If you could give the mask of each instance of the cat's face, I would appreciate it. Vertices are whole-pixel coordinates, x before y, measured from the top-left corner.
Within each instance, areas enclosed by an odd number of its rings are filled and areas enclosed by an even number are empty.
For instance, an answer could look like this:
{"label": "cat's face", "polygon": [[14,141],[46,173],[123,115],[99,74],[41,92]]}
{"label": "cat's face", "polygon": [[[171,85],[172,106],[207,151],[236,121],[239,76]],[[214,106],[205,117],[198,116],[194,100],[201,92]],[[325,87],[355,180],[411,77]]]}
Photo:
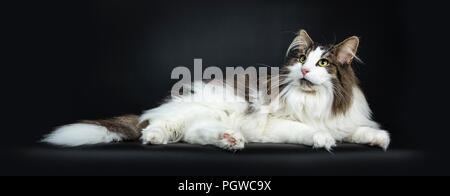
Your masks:
{"label": "cat's face", "polygon": [[283,73],[292,85],[298,85],[301,90],[308,93],[312,93],[316,91],[318,87],[345,86],[344,82],[350,82],[349,79],[355,80],[353,71],[350,65],[355,56],[358,46],[360,40],[356,37],[351,37],[339,44],[335,45],[322,45],[316,44],[304,30],[301,30],[290,46],[288,52],[288,63],[283,69]]}

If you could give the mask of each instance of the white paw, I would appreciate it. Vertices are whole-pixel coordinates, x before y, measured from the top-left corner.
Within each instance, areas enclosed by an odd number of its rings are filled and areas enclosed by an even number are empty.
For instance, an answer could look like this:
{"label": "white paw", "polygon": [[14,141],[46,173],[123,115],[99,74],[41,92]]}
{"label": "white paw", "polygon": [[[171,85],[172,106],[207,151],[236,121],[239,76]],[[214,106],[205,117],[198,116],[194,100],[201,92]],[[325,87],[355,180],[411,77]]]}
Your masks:
{"label": "white paw", "polygon": [[371,139],[370,140],[369,145],[374,146],[378,146],[382,148],[386,151],[390,143],[390,138],[389,134],[385,131],[379,131],[375,132],[368,134]]}
{"label": "white paw", "polygon": [[244,148],[245,144],[245,140],[242,134],[241,133],[230,130],[227,130],[225,131],[219,135],[219,142],[218,146],[224,149],[229,150],[239,150]]}
{"label": "white paw", "polygon": [[329,151],[334,147],[336,146],[336,141],[331,135],[331,134],[325,132],[321,132],[313,135],[313,148],[324,148]]}
{"label": "white paw", "polygon": [[167,144],[168,142],[167,136],[166,136],[162,130],[143,130],[142,133],[141,139],[142,143],[146,145],[149,144],[157,144],[155,145],[162,144]]}

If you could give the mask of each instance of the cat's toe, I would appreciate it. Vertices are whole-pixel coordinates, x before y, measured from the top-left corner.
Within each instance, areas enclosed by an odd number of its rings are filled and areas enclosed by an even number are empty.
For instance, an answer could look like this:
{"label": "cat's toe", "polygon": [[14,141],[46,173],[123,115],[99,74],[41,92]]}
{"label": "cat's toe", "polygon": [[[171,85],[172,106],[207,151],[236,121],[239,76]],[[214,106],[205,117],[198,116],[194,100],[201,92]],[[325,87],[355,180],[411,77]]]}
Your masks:
{"label": "cat's toe", "polygon": [[162,132],[156,131],[154,131],[146,130],[142,132],[142,136],[141,139],[142,143],[146,145],[149,144],[157,144],[155,145],[163,144],[167,144],[168,142],[168,141],[165,136]]}
{"label": "cat's toe", "polygon": [[219,147],[229,150],[239,150],[244,148],[245,144],[245,140],[242,134],[241,133],[230,130],[227,130],[219,136]]}
{"label": "cat's toe", "polygon": [[389,146],[390,142],[390,138],[389,134],[385,131],[379,131],[373,135],[372,142],[370,142],[370,145],[374,146],[378,146],[382,148],[386,151]]}
{"label": "cat's toe", "polygon": [[316,133],[313,137],[313,148],[324,148],[329,151],[334,147],[336,146],[336,140],[330,135],[332,134],[326,133]]}

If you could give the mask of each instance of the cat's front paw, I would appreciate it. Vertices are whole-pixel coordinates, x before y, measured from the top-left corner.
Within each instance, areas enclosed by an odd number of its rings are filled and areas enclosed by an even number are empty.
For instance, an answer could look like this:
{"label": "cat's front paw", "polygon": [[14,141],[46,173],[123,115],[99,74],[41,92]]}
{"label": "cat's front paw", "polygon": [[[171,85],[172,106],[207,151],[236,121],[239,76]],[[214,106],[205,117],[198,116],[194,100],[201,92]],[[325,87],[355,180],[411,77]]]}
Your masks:
{"label": "cat's front paw", "polygon": [[324,148],[329,151],[334,147],[336,146],[336,141],[332,136],[331,134],[324,132],[320,132],[313,135],[313,148]]}
{"label": "cat's front paw", "polygon": [[245,141],[244,137],[241,133],[230,130],[226,130],[228,131],[225,131],[219,135],[219,142],[218,146],[224,149],[229,150],[239,150],[243,149],[245,145]]}
{"label": "cat's front paw", "polygon": [[142,133],[141,140],[144,145],[151,144],[159,145],[160,144],[167,144],[168,142],[168,140],[165,134],[160,130],[143,130]]}
{"label": "cat's front paw", "polygon": [[372,146],[378,146],[382,148],[386,151],[390,143],[390,137],[388,132],[383,130],[380,130],[368,127],[361,127],[353,134],[351,142],[362,144],[368,144]]}
{"label": "cat's front paw", "polygon": [[389,134],[385,131],[377,131],[379,132],[372,133],[372,135],[368,137],[371,137],[371,142],[370,140],[369,145],[374,146],[378,146],[382,148],[386,151],[389,146],[390,142],[390,138]]}

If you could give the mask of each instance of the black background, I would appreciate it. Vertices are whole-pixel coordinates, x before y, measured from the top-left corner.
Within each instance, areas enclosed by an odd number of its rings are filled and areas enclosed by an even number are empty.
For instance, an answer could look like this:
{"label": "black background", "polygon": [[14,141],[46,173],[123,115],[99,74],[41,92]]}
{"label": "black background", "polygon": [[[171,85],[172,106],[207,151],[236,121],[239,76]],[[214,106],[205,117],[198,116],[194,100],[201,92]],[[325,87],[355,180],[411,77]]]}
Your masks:
{"label": "black background", "polygon": [[447,45],[446,23],[447,19],[445,5],[436,1],[361,1],[301,0],[237,1],[202,0],[128,1],[113,0],[93,1],[72,1],[20,1],[6,5],[4,15],[6,33],[4,37],[7,48],[4,59],[2,79],[6,99],[3,113],[9,126],[3,131],[7,138],[3,143],[9,150],[26,145],[32,145],[55,127],[82,119],[96,119],[131,113],[138,113],[155,106],[165,97],[176,80],[169,80],[173,68],[179,66],[193,66],[193,58],[203,58],[203,66],[255,66],[261,64],[276,66],[282,65],[287,47],[299,29],[306,29],[314,40],[322,43],[339,42],[352,35],[362,38],[358,54],[365,64],[355,64],[355,69],[377,121],[392,133],[392,147],[425,150],[436,163],[435,167],[422,168],[434,174],[448,174],[448,170],[440,169],[448,162],[445,152],[448,144],[449,130],[445,125],[448,120],[448,106],[447,83],[449,67],[445,50]]}

